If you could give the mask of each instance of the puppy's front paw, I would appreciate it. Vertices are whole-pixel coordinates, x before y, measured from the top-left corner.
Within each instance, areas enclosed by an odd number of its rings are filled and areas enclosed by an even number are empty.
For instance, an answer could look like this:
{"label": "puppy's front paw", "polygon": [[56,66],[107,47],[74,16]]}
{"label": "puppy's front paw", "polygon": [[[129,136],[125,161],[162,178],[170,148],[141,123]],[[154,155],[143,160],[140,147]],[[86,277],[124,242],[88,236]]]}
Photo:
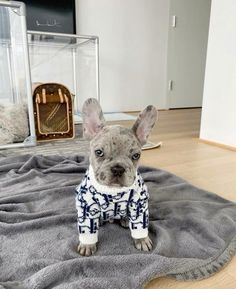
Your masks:
{"label": "puppy's front paw", "polygon": [[89,256],[93,255],[96,251],[97,250],[96,243],[94,244],[84,244],[80,243],[77,248],[78,253],[83,256]]}
{"label": "puppy's front paw", "polygon": [[152,242],[150,238],[148,237],[144,238],[138,239],[134,239],[134,241],[136,249],[140,250],[141,251],[150,251],[152,248],[153,243]]}

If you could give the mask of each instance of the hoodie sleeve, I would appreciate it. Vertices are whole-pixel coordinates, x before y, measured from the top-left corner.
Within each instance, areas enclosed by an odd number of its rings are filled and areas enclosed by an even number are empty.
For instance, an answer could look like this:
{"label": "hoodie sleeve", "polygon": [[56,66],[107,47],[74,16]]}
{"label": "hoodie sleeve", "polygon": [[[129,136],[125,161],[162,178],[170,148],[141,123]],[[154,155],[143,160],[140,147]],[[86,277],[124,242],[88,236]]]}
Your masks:
{"label": "hoodie sleeve", "polygon": [[98,240],[98,232],[99,226],[100,210],[99,206],[93,197],[93,186],[89,185],[87,178],[85,177],[84,181],[76,188],[76,207],[78,214],[78,221],[77,226],[78,224],[79,238],[80,242],[84,244],[95,244]]}
{"label": "hoodie sleeve", "polygon": [[131,232],[131,236],[136,239],[144,238],[148,236],[149,215],[148,208],[148,201],[149,197],[148,193],[147,188],[142,179],[141,175],[138,175],[138,182],[137,191],[133,190],[131,193],[130,198],[128,202],[128,209],[129,225]]}

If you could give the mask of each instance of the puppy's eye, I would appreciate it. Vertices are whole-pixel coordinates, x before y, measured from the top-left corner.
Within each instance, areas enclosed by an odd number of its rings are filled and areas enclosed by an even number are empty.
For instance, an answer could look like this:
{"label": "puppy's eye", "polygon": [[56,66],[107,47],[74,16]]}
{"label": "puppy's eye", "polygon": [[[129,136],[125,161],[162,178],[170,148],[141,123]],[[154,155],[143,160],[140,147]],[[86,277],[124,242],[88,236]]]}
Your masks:
{"label": "puppy's eye", "polygon": [[104,156],[104,152],[100,149],[96,149],[98,150],[95,150],[95,155],[99,157],[103,157]]}
{"label": "puppy's eye", "polygon": [[136,154],[132,155],[132,160],[138,160],[140,157],[140,153],[134,153]]}

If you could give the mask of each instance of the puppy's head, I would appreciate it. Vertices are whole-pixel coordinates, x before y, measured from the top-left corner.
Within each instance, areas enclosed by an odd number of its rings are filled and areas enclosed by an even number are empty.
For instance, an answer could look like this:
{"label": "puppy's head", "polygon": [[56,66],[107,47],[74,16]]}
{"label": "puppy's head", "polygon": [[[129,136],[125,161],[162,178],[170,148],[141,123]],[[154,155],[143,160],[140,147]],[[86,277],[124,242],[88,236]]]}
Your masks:
{"label": "puppy's head", "polygon": [[83,123],[83,132],[85,137],[91,139],[90,146],[90,163],[93,169],[97,182],[103,185],[115,187],[127,187],[132,185],[135,179],[138,162],[141,154],[141,148],[146,142],[149,134],[156,121],[157,116],[157,112],[156,108],[152,106],[148,106],[144,111],[140,113],[132,128],[128,128],[118,125],[107,126],[100,106],[96,99],[91,98],[85,102],[82,109]]}

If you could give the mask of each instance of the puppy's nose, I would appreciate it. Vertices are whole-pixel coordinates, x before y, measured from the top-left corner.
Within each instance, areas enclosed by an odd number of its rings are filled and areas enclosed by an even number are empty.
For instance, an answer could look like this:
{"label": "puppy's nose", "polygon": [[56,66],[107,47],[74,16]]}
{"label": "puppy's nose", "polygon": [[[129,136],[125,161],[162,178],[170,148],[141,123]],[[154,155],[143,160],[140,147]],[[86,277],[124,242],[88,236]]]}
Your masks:
{"label": "puppy's nose", "polygon": [[111,170],[114,176],[118,176],[121,177],[125,171],[125,170],[122,166],[118,165],[117,165],[113,167],[111,167]]}

